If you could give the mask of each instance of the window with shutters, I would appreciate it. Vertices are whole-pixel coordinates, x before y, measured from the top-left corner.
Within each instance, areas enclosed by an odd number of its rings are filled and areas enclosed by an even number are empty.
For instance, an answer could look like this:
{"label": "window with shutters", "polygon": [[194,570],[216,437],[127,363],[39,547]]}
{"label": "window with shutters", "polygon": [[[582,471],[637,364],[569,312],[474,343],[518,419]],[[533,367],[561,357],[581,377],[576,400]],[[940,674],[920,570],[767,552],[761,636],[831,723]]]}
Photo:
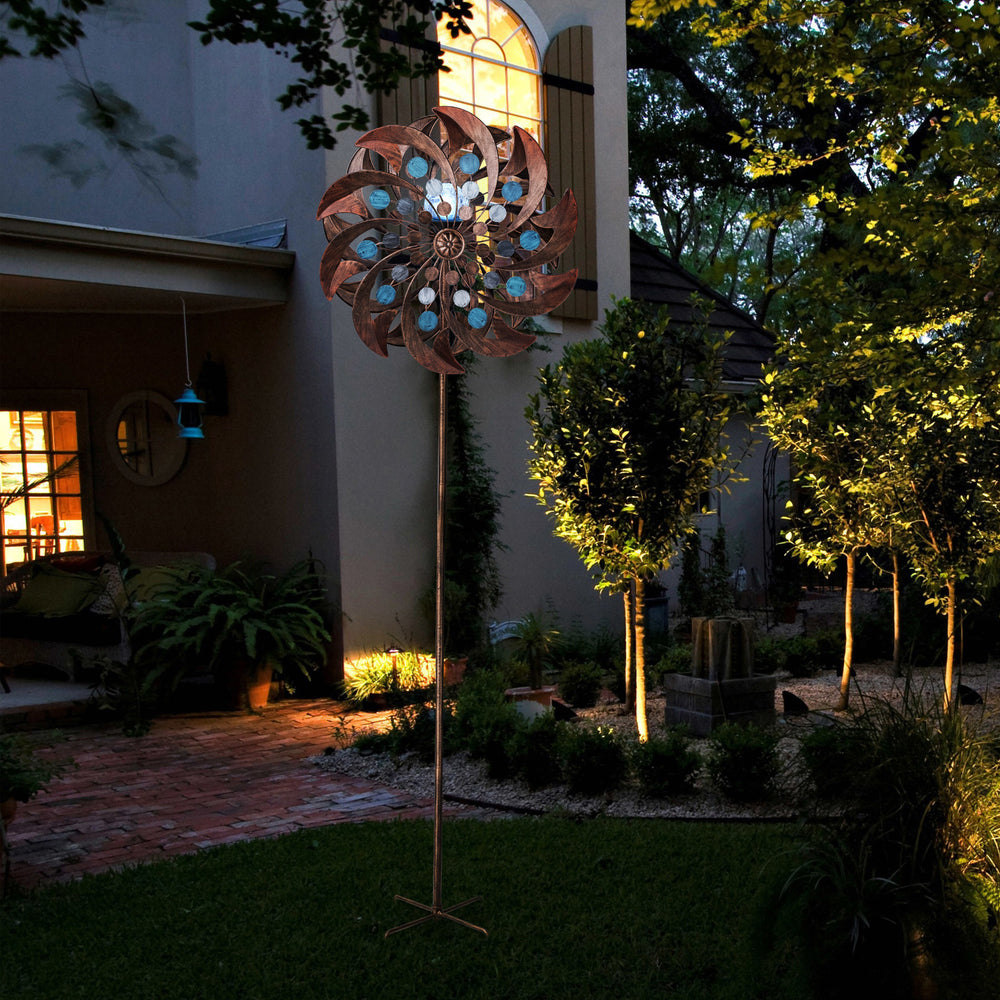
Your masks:
{"label": "window with shutters", "polygon": [[[593,29],[586,24],[566,28],[550,41],[543,58],[523,21],[512,9],[496,0],[474,0],[471,32],[455,39],[437,24],[419,47],[421,56],[438,43],[452,71],[414,80],[404,80],[396,90],[378,97],[378,124],[406,124],[428,115],[436,105],[464,106],[491,125],[520,125],[536,137],[547,155],[550,185],[557,198],[569,187],[576,195],[579,217],[576,235],[557,265],[560,270],[578,269],[577,288],[552,315],[592,321],[598,317],[596,203],[593,55]],[[419,55],[401,46],[394,30],[384,29],[382,45],[395,48],[412,61]]]}
{"label": "window with shutters", "polygon": [[480,0],[473,4],[474,15],[468,23],[470,33],[453,38],[445,26],[445,18],[439,22],[437,39],[445,53],[444,59],[449,71],[440,73],[437,79],[441,104],[465,108],[490,125],[508,128],[517,125],[532,134],[539,142],[543,142],[541,103],[541,74],[538,53],[534,42],[524,23],[499,0]]}

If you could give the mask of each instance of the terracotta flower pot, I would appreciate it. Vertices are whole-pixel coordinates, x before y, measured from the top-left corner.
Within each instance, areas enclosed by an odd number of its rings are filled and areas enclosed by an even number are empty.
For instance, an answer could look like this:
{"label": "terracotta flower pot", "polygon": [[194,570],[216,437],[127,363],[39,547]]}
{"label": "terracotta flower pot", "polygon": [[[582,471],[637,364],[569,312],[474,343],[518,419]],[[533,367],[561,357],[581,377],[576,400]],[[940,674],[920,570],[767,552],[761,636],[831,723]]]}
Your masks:
{"label": "terracotta flower pot", "polygon": [[[468,657],[444,658],[444,686],[448,687],[461,683],[468,664]],[[434,656],[429,654],[421,654],[421,679],[424,686],[431,686],[435,683],[436,665]]]}
{"label": "terracotta flower pot", "polygon": [[231,664],[219,678],[219,683],[225,702],[225,706],[228,710],[260,713],[267,704],[273,673],[273,665],[269,662],[251,665],[244,661]]}

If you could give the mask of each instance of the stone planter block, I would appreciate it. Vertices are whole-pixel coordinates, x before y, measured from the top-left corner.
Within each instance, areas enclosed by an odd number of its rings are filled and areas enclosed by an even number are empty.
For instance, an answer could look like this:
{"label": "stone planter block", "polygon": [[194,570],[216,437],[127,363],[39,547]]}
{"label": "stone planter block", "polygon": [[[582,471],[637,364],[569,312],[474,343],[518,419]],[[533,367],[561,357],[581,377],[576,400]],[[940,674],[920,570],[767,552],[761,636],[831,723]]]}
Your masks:
{"label": "stone planter block", "polygon": [[726,680],[719,680],[668,673],[664,678],[663,687],[666,699],[665,720],[666,725],[686,725],[695,736],[706,736],[726,722],[764,726],[774,723],[776,717],[774,703],[776,680],[773,676],[764,675]]}

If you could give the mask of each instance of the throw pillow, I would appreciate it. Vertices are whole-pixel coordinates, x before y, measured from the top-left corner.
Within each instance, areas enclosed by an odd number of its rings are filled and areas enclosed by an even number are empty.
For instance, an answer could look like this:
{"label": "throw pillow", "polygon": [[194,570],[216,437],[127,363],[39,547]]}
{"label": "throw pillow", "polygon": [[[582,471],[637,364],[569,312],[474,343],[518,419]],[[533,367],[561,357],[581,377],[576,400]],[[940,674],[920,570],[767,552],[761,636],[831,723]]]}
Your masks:
{"label": "throw pillow", "polygon": [[87,608],[100,593],[101,583],[97,578],[85,573],[71,573],[60,570],[40,562],[14,607],[19,612],[47,617],[60,617],[75,614]]}

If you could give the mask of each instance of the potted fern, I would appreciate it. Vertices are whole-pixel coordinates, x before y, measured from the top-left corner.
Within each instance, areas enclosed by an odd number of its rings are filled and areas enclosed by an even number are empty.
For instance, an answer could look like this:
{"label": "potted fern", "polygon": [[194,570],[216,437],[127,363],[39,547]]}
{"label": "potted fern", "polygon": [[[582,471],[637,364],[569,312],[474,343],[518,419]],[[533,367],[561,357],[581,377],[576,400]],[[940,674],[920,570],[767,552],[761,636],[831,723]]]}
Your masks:
{"label": "potted fern", "polygon": [[143,640],[136,655],[172,665],[172,669],[183,671],[198,666],[209,669],[237,707],[259,712],[265,706],[272,678],[280,676],[293,691],[296,679],[309,679],[325,660],[331,635],[327,623],[328,606],[325,579],[318,562],[311,557],[296,564],[281,576],[265,572],[260,567],[240,561],[217,571],[196,567],[187,568],[156,588],[153,597],[138,611],[138,630]]}

